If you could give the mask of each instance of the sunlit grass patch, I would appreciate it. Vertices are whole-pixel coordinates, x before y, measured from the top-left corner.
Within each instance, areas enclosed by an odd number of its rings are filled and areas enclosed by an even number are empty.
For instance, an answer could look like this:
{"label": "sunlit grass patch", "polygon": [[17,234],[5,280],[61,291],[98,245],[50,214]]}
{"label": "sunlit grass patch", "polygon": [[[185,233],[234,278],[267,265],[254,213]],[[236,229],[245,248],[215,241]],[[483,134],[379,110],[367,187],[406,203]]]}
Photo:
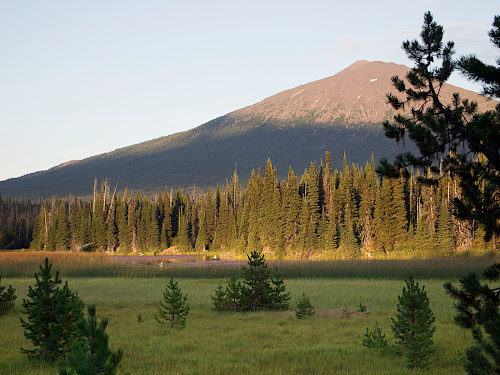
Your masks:
{"label": "sunlit grass patch", "polygon": [[[210,298],[221,279],[178,279],[179,285],[187,295],[191,310],[187,318],[187,327],[182,330],[171,330],[157,323],[154,318],[168,278],[86,278],[68,277],[70,289],[78,292],[86,304],[96,303],[98,318],[109,317],[108,335],[111,349],[124,349],[121,373],[146,374],[311,374],[331,373],[362,374],[451,374],[464,373],[457,354],[471,343],[469,335],[454,324],[453,301],[444,293],[443,280],[429,279],[422,282],[426,287],[436,319],[435,341],[439,356],[430,369],[410,371],[404,367],[404,359],[392,353],[381,353],[364,348],[361,343],[366,327],[372,328],[377,321],[391,344],[393,339],[389,319],[395,316],[397,299],[405,282],[400,280],[354,278],[350,279],[284,279],[292,297],[289,311],[275,312],[215,312]],[[29,345],[18,321],[22,314],[20,305],[34,279],[30,278],[10,278],[9,282],[17,289],[19,298],[13,311],[0,319],[0,330],[10,334],[0,336],[0,374],[56,374],[55,366],[42,366],[29,360],[19,352],[19,347]],[[370,314],[346,320],[336,314],[301,320],[296,319],[293,308],[304,291],[318,310],[341,310],[347,307],[354,310],[361,302]],[[141,322],[136,318],[141,314]]]}

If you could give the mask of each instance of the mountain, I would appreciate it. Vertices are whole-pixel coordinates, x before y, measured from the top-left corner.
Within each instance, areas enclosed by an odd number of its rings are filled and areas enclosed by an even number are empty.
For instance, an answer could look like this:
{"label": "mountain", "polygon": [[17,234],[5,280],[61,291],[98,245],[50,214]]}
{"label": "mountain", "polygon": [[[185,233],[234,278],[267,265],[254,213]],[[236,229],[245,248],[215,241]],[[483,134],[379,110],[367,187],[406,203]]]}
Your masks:
{"label": "mountain", "polygon": [[[268,157],[277,168],[279,178],[285,178],[290,165],[299,176],[312,160],[320,162],[326,150],[332,154],[332,167],[341,169],[345,151],[348,161],[363,166],[374,154],[375,160],[385,157],[390,159],[406,149],[385,137],[380,122],[393,117],[394,111],[386,102],[385,94],[395,91],[390,80],[393,75],[405,76],[409,68],[393,63],[358,61],[336,75],[284,91],[253,105],[230,113],[188,131],[156,139],[78,161],[71,161],[51,169],[0,182],[0,195],[11,196],[47,197],[56,194],[62,196],[70,194],[87,195],[91,193],[95,178],[99,181],[107,179],[120,190],[126,188],[150,191],[168,187],[214,186],[225,183],[236,167],[241,181],[244,186],[251,170],[265,166]],[[493,109],[497,102],[461,88],[445,85],[442,90],[443,98],[451,98],[453,92],[458,92],[462,97],[477,101],[481,110]]]}

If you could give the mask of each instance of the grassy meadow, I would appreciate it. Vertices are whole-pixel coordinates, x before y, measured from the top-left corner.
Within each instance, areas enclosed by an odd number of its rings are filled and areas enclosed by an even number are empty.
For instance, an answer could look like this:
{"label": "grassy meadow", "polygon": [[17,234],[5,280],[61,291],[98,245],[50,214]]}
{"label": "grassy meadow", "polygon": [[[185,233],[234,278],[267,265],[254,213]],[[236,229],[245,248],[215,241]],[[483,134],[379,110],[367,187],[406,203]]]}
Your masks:
{"label": "grassy meadow", "polygon": [[[180,267],[166,270],[117,266],[102,255],[52,254],[49,258],[64,280],[68,280],[71,289],[78,292],[86,304],[96,303],[98,317],[109,317],[108,331],[111,349],[121,348],[125,352],[119,374],[260,374],[463,374],[463,351],[472,341],[468,332],[454,325],[453,301],[446,295],[442,285],[446,281],[457,281],[458,277],[470,271],[482,271],[488,265],[499,260],[493,257],[432,260],[357,262],[324,262],[278,263],[292,296],[291,310],[283,312],[224,313],[212,311],[211,297],[219,283],[225,284],[233,269],[226,269],[222,266],[209,269]],[[426,288],[436,320],[435,347],[437,351],[436,361],[426,370],[407,370],[404,365],[404,358],[390,351],[382,352],[367,349],[361,345],[363,334],[378,321],[391,344],[390,317],[395,317],[397,298],[404,285],[403,279],[411,274]],[[55,366],[31,361],[19,351],[19,347],[29,347],[30,343],[25,338],[18,318],[23,317],[21,303],[34,279],[33,275],[47,254],[34,253],[0,253],[0,273],[3,285],[13,285],[18,296],[14,310],[0,318],[0,374],[58,374]],[[154,316],[170,276],[175,278],[183,292],[187,294],[191,309],[185,330],[172,330],[157,323]],[[303,292],[307,295],[317,310],[316,317],[302,320],[295,319],[293,308]],[[342,314],[342,309],[354,312],[360,303],[367,307],[369,315]],[[139,313],[143,321],[137,322]]]}

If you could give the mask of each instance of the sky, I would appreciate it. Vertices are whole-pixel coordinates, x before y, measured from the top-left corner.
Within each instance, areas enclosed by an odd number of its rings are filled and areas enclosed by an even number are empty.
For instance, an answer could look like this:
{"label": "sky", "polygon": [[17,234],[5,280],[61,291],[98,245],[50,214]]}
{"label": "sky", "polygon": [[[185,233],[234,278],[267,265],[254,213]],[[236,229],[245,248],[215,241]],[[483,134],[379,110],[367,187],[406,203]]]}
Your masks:
{"label": "sky", "polygon": [[[487,35],[495,14],[500,14],[497,0],[477,0],[462,7],[456,0],[409,1],[381,0],[336,1],[254,0],[172,0],[46,1],[32,0],[16,1],[0,0],[0,181],[47,169],[71,160],[78,160],[156,138],[191,129],[220,116],[255,103],[284,90],[334,75],[358,60],[385,61],[412,66],[400,46],[405,39],[418,39],[425,11],[431,11],[436,21],[445,27],[445,40],[455,41],[457,56],[473,53],[488,64],[494,64],[500,52],[492,46]],[[449,83],[476,91],[482,89],[456,74]]]}

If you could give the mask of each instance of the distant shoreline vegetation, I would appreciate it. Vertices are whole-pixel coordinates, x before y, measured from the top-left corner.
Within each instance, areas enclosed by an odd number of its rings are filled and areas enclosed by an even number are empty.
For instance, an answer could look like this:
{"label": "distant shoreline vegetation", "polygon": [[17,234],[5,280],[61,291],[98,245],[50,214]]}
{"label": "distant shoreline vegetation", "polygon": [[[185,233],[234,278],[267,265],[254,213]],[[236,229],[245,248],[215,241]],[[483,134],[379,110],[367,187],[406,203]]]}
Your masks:
{"label": "distant shoreline vegetation", "polygon": [[181,252],[201,251],[240,254],[256,251],[263,251],[278,258],[295,259],[332,259],[434,257],[451,256],[462,253],[495,250],[495,239],[489,242],[483,240],[484,230],[477,222],[460,220],[452,216],[452,200],[461,194],[458,181],[449,175],[441,176],[437,185],[431,186],[420,184],[418,172],[401,179],[377,179],[374,158],[362,168],[355,164],[348,165],[345,157],[342,171],[332,170],[331,155],[327,152],[320,165],[313,161],[298,179],[291,167],[285,180],[278,182],[276,169],[269,159],[264,170],[252,171],[244,189],[241,184],[236,169],[224,186],[211,189],[170,190],[166,188],[154,194],[143,195],[140,191],[133,193],[128,190],[118,194],[105,180],[98,188],[97,181],[90,199],[63,199],[56,196],[43,202],[35,203],[28,201],[0,198],[0,249],[25,248],[48,251],[88,251],[118,253],[154,253],[172,247]]}

